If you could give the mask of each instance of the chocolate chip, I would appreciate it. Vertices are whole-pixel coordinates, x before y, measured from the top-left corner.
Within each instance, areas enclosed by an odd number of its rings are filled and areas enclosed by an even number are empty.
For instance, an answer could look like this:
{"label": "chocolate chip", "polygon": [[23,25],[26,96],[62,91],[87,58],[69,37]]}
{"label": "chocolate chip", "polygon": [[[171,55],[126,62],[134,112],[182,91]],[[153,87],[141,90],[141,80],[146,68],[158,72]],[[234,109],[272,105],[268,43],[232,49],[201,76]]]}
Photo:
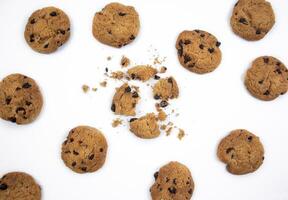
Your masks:
{"label": "chocolate chip", "polygon": [[155,80],[159,80],[160,78],[160,76],[156,75],[154,77]]}
{"label": "chocolate chip", "polygon": [[87,171],[87,167],[82,167],[81,170],[85,172]]}
{"label": "chocolate chip", "polygon": [[228,154],[235,149],[233,148],[229,148],[226,150],[226,154]]}
{"label": "chocolate chip", "polygon": [[31,34],[30,37],[30,42],[34,42],[35,40],[35,38],[34,34]]}
{"label": "chocolate chip", "polygon": [[185,40],[184,43],[186,45],[193,43],[189,40]]}
{"label": "chocolate chip", "polygon": [[47,45],[44,45],[44,48],[48,48],[49,44],[45,44]]}
{"label": "chocolate chip", "polygon": [[236,7],[237,7],[237,6],[239,2],[238,2],[233,6]]}
{"label": "chocolate chip", "polygon": [[268,64],[269,62],[269,58],[268,57],[264,57],[263,59],[264,63]]}
{"label": "chocolate chip", "polygon": [[103,148],[100,148],[100,152],[103,152]]}
{"label": "chocolate chip", "polygon": [[3,183],[4,184],[0,184],[0,190],[6,190],[8,188],[7,184]]}
{"label": "chocolate chip", "polygon": [[65,33],[65,30],[59,30],[62,35],[65,35],[66,31]]}
{"label": "chocolate chip", "polygon": [[261,30],[257,29],[256,32],[257,35],[261,34]]}
{"label": "chocolate chip", "polygon": [[202,44],[200,44],[199,47],[200,49],[204,49],[204,45]]}
{"label": "chocolate chip", "polygon": [[160,107],[162,107],[163,108],[168,106],[169,105],[167,101],[163,100],[160,102]]}
{"label": "chocolate chip", "polygon": [[89,156],[89,160],[93,160],[94,158],[94,154],[93,154]]}
{"label": "chocolate chip", "polygon": [[205,37],[205,34],[202,33],[201,35],[200,33],[200,37]]}
{"label": "chocolate chip", "polygon": [[247,138],[249,142],[251,142],[253,138],[254,137],[250,136]]}
{"label": "chocolate chip", "polygon": [[183,47],[180,47],[178,50],[178,54],[181,58],[183,55]]}
{"label": "chocolate chip", "polygon": [[8,120],[14,123],[16,123],[16,118],[15,117],[11,117],[9,118],[8,119]]}
{"label": "chocolate chip", "polygon": [[114,113],[116,109],[116,108],[115,104],[113,104],[111,105],[111,109]]}
{"label": "chocolate chip", "polygon": [[26,114],[26,110],[22,107],[18,107],[16,110],[17,115],[19,112],[22,112],[24,116]]}
{"label": "chocolate chip", "polygon": [[76,161],[72,162],[72,167],[75,167],[76,166],[76,162],[74,162]]}
{"label": "chocolate chip", "polygon": [[80,141],[77,142],[80,144],[82,144],[84,142],[80,140]]}
{"label": "chocolate chip", "polygon": [[36,22],[35,18],[34,20],[33,18],[30,22],[30,24],[35,24]]}
{"label": "chocolate chip", "polygon": [[69,31],[70,31],[70,27],[66,30]]}
{"label": "chocolate chip", "polygon": [[131,118],[129,122],[133,122],[134,121],[138,119],[136,118]]}
{"label": "chocolate chip", "polygon": [[262,95],[268,96],[270,93],[270,91],[268,90]]}
{"label": "chocolate chip", "polygon": [[276,69],[275,72],[279,73],[277,74],[282,74],[282,72],[280,68]]}
{"label": "chocolate chip", "polygon": [[207,50],[211,53],[212,53],[216,50],[214,48],[210,48]]}
{"label": "chocolate chip", "polygon": [[12,99],[11,97],[6,97],[5,101],[7,105],[9,105]]}
{"label": "chocolate chip", "polygon": [[57,16],[57,13],[54,11],[50,13],[50,16],[55,17],[53,16]]}
{"label": "chocolate chip", "polygon": [[125,16],[126,14],[127,13],[119,12],[118,15],[121,16]]}
{"label": "chocolate chip", "polygon": [[132,34],[129,39],[132,40],[136,39],[135,38],[134,34],[133,36]]}
{"label": "chocolate chip", "polygon": [[70,143],[71,143],[75,140],[73,138],[70,138]]}
{"label": "chocolate chip", "polygon": [[29,83],[27,82],[23,84],[22,87],[23,88],[25,88],[26,89],[31,87],[32,85]]}
{"label": "chocolate chip", "polygon": [[69,153],[70,155],[71,151],[67,150],[69,151],[66,151],[63,153],[68,154]]}
{"label": "chocolate chip", "polygon": [[191,196],[193,191],[191,187],[188,192]]}
{"label": "chocolate chip", "polygon": [[125,92],[128,93],[132,92],[131,91],[131,86],[130,88],[129,86],[125,88]]}
{"label": "chocolate chip", "polygon": [[154,94],[154,99],[157,100],[161,99],[160,98],[160,97],[157,93],[155,96]]}
{"label": "chocolate chip", "polygon": [[112,31],[110,30],[106,31],[109,33],[107,34],[112,34]]}
{"label": "chocolate chip", "polygon": [[216,47],[220,47],[221,43],[222,42],[217,41],[216,43]]}
{"label": "chocolate chip", "polygon": [[106,74],[108,72],[108,68],[106,66],[105,70]]}
{"label": "chocolate chip", "polygon": [[186,54],[184,56],[184,64],[186,64],[192,60],[191,57]]}
{"label": "chocolate chip", "polygon": [[261,80],[257,82],[260,84],[263,84],[264,80]]}
{"label": "chocolate chip", "polygon": [[193,68],[195,65],[195,63],[190,64],[188,66],[189,68]]}
{"label": "chocolate chip", "polygon": [[159,172],[158,171],[154,173],[154,176],[155,180],[158,178]]}
{"label": "chocolate chip", "polygon": [[167,83],[173,84],[173,78],[171,77],[170,78],[169,77],[167,81],[169,82]]}
{"label": "chocolate chip", "polygon": [[167,176],[166,179],[166,183],[170,181],[170,180]]}
{"label": "chocolate chip", "polygon": [[134,91],[132,94],[133,99],[134,98],[138,98],[139,97],[138,93]]}
{"label": "chocolate chip", "polygon": [[172,187],[168,188],[168,191],[172,194],[176,194],[177,192],[176,188],[175,187]]}
{"label": "chocolate chip", "polygon": [[248,23],[246,19],[245,18],[241,18],[240,17],[239,22],[243,24],[248,25]]}
{"label": "chocolate chip", "polygon": [[262,159],[263,160],[266,158],[263,156]]}
{"label": "chocolate chip", "polygon": [[276,64],[277,66],[281,66],[281,62],[277,62]]}
{"label": "chocolate chip", "polygon": [[136,103],[133,103],[132,106],[134,109],[136,107]]}
{"label": "chocolate chip", "polygon": [[136,79],[136,76],[133,72],[131,75],[131,79],[133,80]]}
{"label": "chocolate chip", "polygon": [[176,178],[173,179],[173,184],[177,185]]}
{"label": "chocolate chip", "polygon": [[196,33],[200,33],[200,30],[195,30]]}
{"label": "chocolate chip", "polygon": [[79,153],[77,151],[73,150],[73,154],[75,155],[79,155]]}

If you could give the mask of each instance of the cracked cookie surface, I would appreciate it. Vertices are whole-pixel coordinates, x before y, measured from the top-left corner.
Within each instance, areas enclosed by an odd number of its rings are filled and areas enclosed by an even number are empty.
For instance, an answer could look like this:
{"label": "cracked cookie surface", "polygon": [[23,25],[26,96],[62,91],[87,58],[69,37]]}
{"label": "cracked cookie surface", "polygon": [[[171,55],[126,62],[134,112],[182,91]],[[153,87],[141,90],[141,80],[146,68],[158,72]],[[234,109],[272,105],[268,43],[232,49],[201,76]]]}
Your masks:
{"label": "cracked cookie surface", "polygon": [[26,26],[24,35],[26,41],[31,48],[36,51],[42,53],[50,53],[54,52],[61,46],[69,40],[70,34],[70,22],[68,17],[63,11],[58,8],[54,7],[46,7],[36,11],[30,16]]}
{"label": "cracked cookie surface", "polygon": [[222,139],[218,147],[217,155],[219,159],[223,162],[227,164],[226,169],[231,173],[236,175],[240,175],[254,172],[262,165],[264,158],[264,149],[258,137],[246,130],[241,129],[232,131],[229,135]]}
{"label": "cracked cookie surface", "polygon": [[75,172],[80,173],[94,172],[101,168],[104,164],[106,159],[106,155],[108,147],[105,137],[98,129],[92,127],[86,126],[79,126],[74,128],[70,131],[68,136],[62,145],[62,151],[61,155],[62,159],[67,167],[68,167]]}
{"label": "cracked cookie surface", "polygon": [[284,64],[276,58],[269,56],[262,56],[264,57],[259,57],[253,61],[252,65],[247,71],[245,79],[245,83],[246,87],[251,94],[255,97],[262,100],[268,101],[276,99],[279,95],[283,95],[287,92],[288,88],[288,71]]}
{"label": "cracked cookie surface", "polygon": [[157,70],[154,68],[148,65],[140,65],[129,69],[127,72],[132,80],[140,80],[144,82],[148,80],[157,74]]}
{"label": "cracked cookie surface", "polygon": [[271,30],[275,23],[275,17],[273,9],[270,3],[264,0],[239,0],[235,5],[231,18],[230,22],[233,32],[239,36],[249,41],[254,41],[262,39],[267,33]]}
{"label": "cracked cookie surface", "polygon": [[154,99],[159,100],[157,99],[166,100],[173,99],[178,97],[179,95],[179,89],[176,81],[173,77],[169,77],[167,78],[163,78],[157,81],[157,82],[153,87],[153,93]]}
{"label": "cracked cookie surface", "polygon": [[110,3],[103,8],[102,11],[96,13],[93,20],[93,34],[96,39],[102,43],[119,48],[128,44],[135,40],[138,34],[140,27],[140,22],[138,14],[134,7],[130,6],[126,6],[122,4],[118,3]]}
{"label": "cracked cookie surface", "polygon": [[132,86],[129,86],[128,83],[124,83],[121,87],[117,88],[116,87],[116,92],[114,95],[111,107],[112,113],[113,111],[116,115],[135,116],[136,114],[136,110],[135,112],[136,106],[137,104],[140,99],[140,97],[137,88]]}
{"label": "cracked cookie surface", "polygon": [[179,34],[176,44],[176,48],[178,52],[178,59],[182,66],[192,72],[200,74],[208,73],[214,71],[218,67],[220,63],[222,58],[222,54],[220,48],[221,43],[217,39],[216,37],[209,33],[204,31],[198,30],[192,31],[184,31]]}
{"label": "cracked cookie surface", "polygon": [[193,194],[194,188],[194,184],[192,176],[190,170],[184,165],[178,162],[171,162],[161,167],[159,171],[154,174],[155,182],[150,189],[152,200],[190,200]]}
{"label": "cracked cookie surface", "polygon": [[0,199],[3,200],[40,200],[41,198],[41,189],[40,187],[33,178],[33,177],[25,173],[21,172],[12,172],[3,176],[0,180]]}
{"label": "cracked cookie surface", "polygon": [[132,118],[130,121],[130,131],[136,135],[138,137],[145,139],[150,139],[158,137],[160,134],[160,132],[159,127],[157,122],[157,118],[154,113],[149,113],[144,116],[137,119],[138,118]]}
{"label": "cracked cookie surface", "polygon": [[42,95],[39,88],[37,84],[33,79],[21,74],[11,74],[4,78],[0,83],[0,117],[5,120],[10,121],[14,123],[21,124],[27,124],[33,122],[37,118],[41,111],[43,103]]}

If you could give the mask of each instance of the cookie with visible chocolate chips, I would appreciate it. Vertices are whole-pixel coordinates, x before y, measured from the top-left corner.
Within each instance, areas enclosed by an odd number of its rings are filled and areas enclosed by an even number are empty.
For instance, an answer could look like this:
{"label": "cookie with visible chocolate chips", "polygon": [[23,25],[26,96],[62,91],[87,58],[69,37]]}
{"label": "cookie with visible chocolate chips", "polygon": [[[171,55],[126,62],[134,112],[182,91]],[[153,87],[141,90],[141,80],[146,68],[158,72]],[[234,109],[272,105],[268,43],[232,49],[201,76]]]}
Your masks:
{"label": "cookie with visible chocolate chips", "polygon": [[144,116],[137,119],[138,118],[132,118],[130,121],[130,131],[136,135],[138,137],[145,139],[150,139],[158,137],[160,134],[159,126],[158,125],[157,121],[158,121],[154,113],[149,113]]}
{"label": "cookie with visible chocolate chips", "polygon": [[128,44],[135,40],[138,34],[140,27],[140,23],[139,16],[137,12],[134,7],[130,6],[126,6],[122,4],[118,3],[110,3],[103,8],[102,11],[96,13],[93,20],[93,34],[96,39],[102,43],[115,47],[119,48]]}
{"label": "cookie with visible chocolate chips", "polygon": [[11,74],[4,78],[0,83],[0,117],[5,120],[10,121],[14,123],[21,124],[27,124],[33,122],[37,118],[40,113],[43,104],[43,100],[42,95],[39,88],[37,84],[33,79],[21,74]]}
{"label": "cookie with visible chocolate chips", "polygon": [[217,39],[216,37],[209,33],[204,31],[198,30],[192,31],[184,31],[179,34],[176,44],[176,48],[178,52],[178,58],[182,66],[189,70],[189,71],[194,72],[200,74],[208,73],[214,71],[218,67],[220,63],[222,58],[222,54],[220,48],[221,43]]}
{"label": "cookie with visible chocolate chips", "polygon": [[[179,89],[176,81],[173,77],[169,77],[167,78],[163,78],[157,81],[157,82],[153,87],[153,93],[154,99],[158,100],[159,99],[167,101],[167,100],[171,99],[178,98],[179,94]],[[160,106],[163,107],[167,107],[165,106]]]}
{"label": "cookie with visible chocolate chips", "polygon": [[116,87],[116,92],[114,95],[112,102],[111,109],[116,115],[135,116],[136,114],[135,110],[137,104],[140,99],[139,93],[137,88],[133,86],[129,86],[128,83],[124,83],[121,87],[117,88]]}
{"label": "cookie with visible chocolate chips", "polygon": [[106,155],[108,147],[105,137],[98,129],[92,127],[86,126],[79,126],[74,128],[70,131],[68,136],[62,145],[62,151],[61,155],[63,162],[64,160],[65,165],[75,172],[79,173],[83,173],[94,172],[101,168],[104,164],[106,159]]}
{"label": "cookie with visible chocolate chips", "polygon": [[61,46],[69,40],[70,34],[70,21],[67,15],[63,11],[58,8],[54,7],[46,7],[41,9],[34,12],[30,17],[28,21],[26,26],[24,35],[26,41],[31,48],[36,51],[40,53],[50,53],[54,52]]}
{"label": "cookie with visible chocolate chips", "polygon": [[283,95],[287,92],[288,88],[288,71],[284,64],[276,58],[269,56],[262,56],[264,57],[259,57],[253,61],[252,65],[247,71],[245,79],[245,83],[246,87],[251,94],[255,97],[262,100],[268,101],[276,99],[279,95]]}
{"label": "cookie with visible chocolate chips", "polygon": [[157,74],[157,70],[154,68],[148,65],[140,65],[129,69],[127,72],[129,76],[132,80],[140,80],[144,82],[155,76]]}
{"label": "cookie with visible chocolate chips", "polygon": [[190,170],[184,165],[178,162],[171,162],[161,167],[159,171],[154,174],[155,182],[150,189],[152,200],[190,200],[192,196],[194,189],[194,184],[192,176]]}
{"label": "cookie with visible chocolate chips", "polygon": [[21,172],[12,172],[3,176],[0,180],[0,199],[3,200],[40,200],[41,198],[41,189],[40,187],[33,178],[33,177],[25,173]]}
{"label": "cookie with visible chocolate chips", "polygon": [[222,139],[218,147],[217,155],[219,159],[223,162],[227,164],[227,170],[231,173],[237,175],[241,175],[254,172],[262,165],[264,158],[264,149],[262,144],[257,136],[253,134],[246,130],[241,129],[232,131],[229,135]]}
{"label": "cookie with visible chocolate chips", "polygon": [[239,0],[235,5],[231,18],[230,22],[233,32],[239,36],[249,41],[254,41],[262,39],[267,33],[271,30],[275,23],[275,17],[273,9],[270,3],[264,0]]}

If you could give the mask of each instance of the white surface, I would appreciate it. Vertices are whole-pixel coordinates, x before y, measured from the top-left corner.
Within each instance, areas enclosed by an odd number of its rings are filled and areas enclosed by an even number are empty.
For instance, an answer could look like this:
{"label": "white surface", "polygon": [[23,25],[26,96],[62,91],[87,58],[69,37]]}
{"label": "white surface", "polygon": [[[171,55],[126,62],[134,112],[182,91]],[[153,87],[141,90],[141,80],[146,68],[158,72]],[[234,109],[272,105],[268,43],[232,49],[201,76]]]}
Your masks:
{"label": "white surface", "polygon": [[[39,83],[44,96],[45,104],[40,117],[32,125],[20,126],[0,120],[0,176],[10,171],[24,171],[32,174],[43,188],[43,200],[83,199],[88,200],[96,199],[103,200],[145,200],[150,199],[149,188],[153,182],[153,173],[164,164],[171,160],[177,160],[189,166],[196,185],[193,200],[209,199],[234,200],[288,200],[288,151],[287,147],[288,133],[287,121],[288,107],[288,95],[283,96],[272,102],[263,102],[252,97],[246,90],[243,83],[244,73],[254,58],[264,55],[274,55],[288,65],[288,27],[288,1],[276,0],[272,2],[276,16],[276,23],[272,31],[260,42],[247,42],[234,35],[230,29],[229,20],[235,0],[199,0],[155,1],[128,0],[120,2],[135,6],[141,17],[141,31],[135,42],[121,49],[112,48],[101,44],[94,39],[91,32],[91,25],[94,13],[102,8],[108,1],[85,0],[77,1],[43,0],[0,0],[0,75],[1,79],[11,73],[20,72],[32,77]],[[184,129],[188,135],[182,141],[178,140],[175,133],[168,138],[164,134],[156,140],[140,140],[130,133],[127,126],[115,129],[110,126],[115,117],[109,110],[115,86],[119,86],[122,82],[108,81],[108,88],[101,88],[95,93],[83,94],[81,87],[84,83],[97,86],[104,78],[103,74],[106,66],[111,70],[120,69],[119,62],[122,55],[127,55],[135,63],[152,63],[155,47],[160,56],[167,57],[165,64],[168,68],[167,77],[170,73],[177,79],[180,89],[180,98],[172,103],[171,108],[175,108],[180,114],[179,118],[171,117],[175,124]],[[97,127],[105,133],[109,144],[107,160],[103,168],[96,173],[81,175],[75,173],[65,167],[60,157],[61,145],[70,129],[81,124]],[[34,10],[50,5],[54,5],[64,10],[70,17],[72,34],[69,42],[55,53],[48,55],[42,55],[31,50],[24,40],[23,33],[27,19]],[[220,139],[236,128],[245,128],[260,136],[266,151],[264,164],[256,173],[243,176],[235,176],[226,172],[225,167],[216,157],[216,148]],[[188,72],[179,65],[174,46],[178,33],[185,29],[202,29],[213,33],[222,43],[223,61],[215,72],[202,76]],[[152,93],[147,89],[141,93],[142,99],[139,109],[140,115],[153,110]],[[112,56],[112,61],[106,61],[107,56]]]}

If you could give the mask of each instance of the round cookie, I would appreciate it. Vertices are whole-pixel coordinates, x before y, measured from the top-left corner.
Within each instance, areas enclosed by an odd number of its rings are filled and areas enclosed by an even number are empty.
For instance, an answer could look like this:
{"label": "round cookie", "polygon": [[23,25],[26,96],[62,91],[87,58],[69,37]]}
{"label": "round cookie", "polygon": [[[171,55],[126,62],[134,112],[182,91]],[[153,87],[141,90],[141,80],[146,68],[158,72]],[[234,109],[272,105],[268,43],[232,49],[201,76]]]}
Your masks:
{"label": "round cookie", "polygon": [[140,22],[138,14],[134,7],[130,6],[126,6],[122,4],[118,3],[110,3],[103,8],[102,11],[96,13],[93,20],[93,34],[96,39],[101,42],[105,44],[119,48],[128,44],[132,42],[137,37],[140,27]]}
{"label": "round cookie", "polygon": [[194,189],[194,184],[192,176],[190,170],[184,165],[178,162],[171,162],[160,168],[159,172],[154,173],[155,182],[150,189],[152,200],[187,200],[191,199]]}
{"label": "round cookie", "polygon": [[241,129],[232,131],[229,135],[222,139],[218,147],[217,155],[219,159],[223,162],[227,164],[227,170],[231,173],[237,175],[241,175],[254,172],[262,165],[264,158],[264,149],[258,137],[246,130]]}
{"label": "round cookie", "polygon": [[3,79],[0,83],[0,116],[2,119],[10,121],[14,123],[21,124],[26,124],[30,123],[36,119],[40,113],[43,104],[43,100],[42,95],[39,88],[37,84],[33,79],[21,74],[11,74]]}
{"label": "round cookie", "polygon": [[21,172],[12,172],[3,176],[0,180],[0,199],[3,200],[40,200],[41,198],[41,189],[40,187],[31,176],[25,173]]}
{"label": "round cookie", "polygon": [[54,52],[68,40],[70,36],[70,22],[68,16],[61,10],[57,8],[53,7],[46,7],[41,9],[34,12],[30,17],[28,21],[26,26],[24,35],[26,41],[31,48],[36,51],[42,53],[50,53]]}
{"label": "round cookie", "polygon": [[233,32],[239,36],[249,41],[254,41],[262,39],[272,28],[275,23],[275,16],[272,7],[270,3],[264,0],[239,0],[235,5],[231,18],[230,22]]}
{"label": "round cookie", "polygon": [[189,71],[194,72],[200,74],[208,73],[214,71],[218,67],[220,63],[222,58],[222,54],[220,48],[221,43],[217,39],[216,37],[209,33],[204,31],[198,30],[192,31],[184,31],[179,34],[176,44],[176,48],[178,52],[178,58],[182,66],[189,70]]}
{"label": "round cookie", "polygon": [[68,136],[62,145],[62,159],[67,167],[68,167],[75,172],[80,173],[94,172],[101,168],[105,163],[108,145],[104,136],[100,131],[95,128],[87,126],[79,126],[74,128],[70,131]]}
{"label": "round cookie", "polygon": [[262,56],[264,57],[259,57],[253,61],[252,66],[248,70],[246,74],[245,80],[245,84],[249,92],[255,97],[259,99],[267,101],[276,99],[279,95],[283,95],[287,92],[288,88],[288,71],[284,64],[276,58],[269,56]]}

